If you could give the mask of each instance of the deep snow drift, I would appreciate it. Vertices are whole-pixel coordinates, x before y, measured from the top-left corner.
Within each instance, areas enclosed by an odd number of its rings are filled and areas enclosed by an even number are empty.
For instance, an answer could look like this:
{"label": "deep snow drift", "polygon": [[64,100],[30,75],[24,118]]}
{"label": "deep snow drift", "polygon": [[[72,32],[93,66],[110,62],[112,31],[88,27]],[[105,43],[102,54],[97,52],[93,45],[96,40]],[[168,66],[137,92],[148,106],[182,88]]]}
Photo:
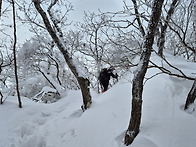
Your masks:
{"label": "deep snow drift", "polygon": [[[18,108],[17,97],[8,97],[4,104],[0,106],[0,147],[124,147],[123,142],[124,134],[127,128],[130,119],[131,105],[131,80],[133,75],[131,72],[126,75],[115,85],[103,94],[97,94],[92,91],[93,102],[92,107],[83,113],[80,107],[82,104],[82,100],[80,91],[67,91],[67,95],[63,98],[54,103],[48,104],[36,103],[26,98],[22,98],[23,105],[22,109]],[[187,95],[192,85],[193,81],[186,80],[162,74],[147,81],[145,84],[143,96],[143,105],[141,129],[140,133],[134,141],[131,147],[196,147],[196,111],[190,114],[184,111],[183,108]],[[196,72],[196,65],[181,58],[167,55],[168,60],[187,74],[190,75]],[[155,74],[159,70],[155,69],[149,69],[147,75],[149,77]],[[157,63],[161,63],[159,58],[153,55],[152,60]],[[195,103],[192,107],[196,107]]]}

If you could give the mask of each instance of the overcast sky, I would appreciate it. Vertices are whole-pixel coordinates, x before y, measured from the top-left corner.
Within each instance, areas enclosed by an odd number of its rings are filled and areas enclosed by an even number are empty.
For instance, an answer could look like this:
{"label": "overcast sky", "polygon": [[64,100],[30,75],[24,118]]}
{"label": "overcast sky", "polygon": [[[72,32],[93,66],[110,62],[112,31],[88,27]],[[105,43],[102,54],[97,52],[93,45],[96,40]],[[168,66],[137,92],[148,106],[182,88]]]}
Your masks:
{"label": "overcast sky", "polygon": [[[123,0],[67,0],[70,1],[72,3],[74,11],[70,12],[69,15],[71,17],[68,17],[74,19],[72,20],[68,20],[71,21],[78,22],[83,20],[83,17],[84,11],[89,12],[98,12],[98,8],[99,9],[103,12],[115,12],[119,11],[123,9]],[[28,35],[28,30],[23,28],[22,30],[18,30],[18,31],[22,31],[23,36],[20,36],[19,40],[21,41],[19,42],[23,42],[30,37],[26,37],[30,35]]]}
{"label": "overcast sky", "polygon": [[[115,12],[119,11],[123,9],[123,0],[67,0],[70,1],[73,6],[74,11],[70,12],[69,15],[68,19],[74,19],[72,20],[68,20],[71,21],[78,22],[83,20],[84,11],[89,12],[98,12],[98,8],[99,9],[103,12]],[[18,26],[17,34],[19,34],[18,37],[18,41],[21,43],[23,43],[26,39],[30,39],[31,34],[32,35],[28,30],[28,28],[20,26]],[[12,37],[13,35],[13,31],[11,28],[8,32],[9,35],[9,32]],[[12,18],[8,20],[12,22]],[[1,39],[1,35],[0,37]]]}
{"label": "overcast sky", "polygon": [[86,11],[93,12],[97,12],[99,8],[102,12],[115,12],[119,11],[123,9],[123,0],[68,0],[72,3],[74,11],[69,14],[78,20],[82,20],[83,16],[83,12]]}

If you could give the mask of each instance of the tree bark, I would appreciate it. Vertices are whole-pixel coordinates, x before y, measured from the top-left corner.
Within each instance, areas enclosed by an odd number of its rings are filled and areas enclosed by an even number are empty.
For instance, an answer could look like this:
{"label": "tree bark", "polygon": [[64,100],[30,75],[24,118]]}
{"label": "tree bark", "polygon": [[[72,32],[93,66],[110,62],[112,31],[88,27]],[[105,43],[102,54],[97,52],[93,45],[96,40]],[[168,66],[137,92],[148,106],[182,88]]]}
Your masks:
{"label": "tree bark", "polygon": [[155,31],[157,27],[158,22],[160,18],[162,5],[164,0],[154,0],[151,18],[148,27],[148,32],[147,32],[143,46],[142,55],[141,53],[140,61],[138,65],[137,70],[134,75],[133,81],[132,94],[132,109],[130,122],[127,130],[125,134],[125,137],[124,142],[126,146],[130,145],[138,134],[141,121],[142,109],[142,99],[143,87],[143,83],[144,77],[146,73],[149,61],[151,54],[152,46],[154,41],[154,37]]}
{"label": "tree bark", "polygon": [[0,90],[0,94],[1,98],[0,103],[3,104],[3,96]]}
{"label": "tree bark", "polygon": [[18,77],[17,68],[16,53],[16,46],[17,40],[16,31],[16,27],[15,12],[15,4],[14,0],[12,0],[11,3],[12,3],[13,11],[13,17],[14,31],[14,43],[13,47],[14,61],[15,76],[16,84],[16,88],[18,99],[19,104],[19,108],[22,108],[22,104],[19,90],[19,84]]}
{"label": "tree bark", "polygon": [[40,0],[33,0],[34,5],[37,11],[38,11],[42,18],[48,32],[56,44],[58,48],[61,52],[62,53],[67,64],[70,69],[76,78],[80,86],[82,94],[83,100],[83,107],[82,105],[83,111],[90,107],[91,103],[92,103],[91,98],[91,96],[89,86],[90,83],[88,79],[81,76],[78,71],[76,66],[73,62],[73,60],[71,56],[67,50],[68,49],[65,49],[63,42],[59,37],[55,31],[54,31],[46,14],[42,8],[41,9],[40,2],[41,4]]}
{"label": "tree bark", "polygon": [[159,56],[163,57],[163,51],[165,42],[165,38],[166,30],[168,26],[169,20],[170,22],[171,16],[172,16],[177,5],[177,2],[180,0],[173,0],[173,1],[168,12],[167,11],[167,15],[164,25],[161,26],[161,33],[160,37],[158,41],[158,49],[159,47],[158,52]]}
{"label": "tree bark", "polygon": [[184,110],[187,110],[191,104],[193,104],[196,98],[196,77],[195,79],[191,89],[188,94],[185,105]]}
{"label": "tree bark", "polygon": [[0,18],[1,20],[2,12],[2,0],[0,0]]}

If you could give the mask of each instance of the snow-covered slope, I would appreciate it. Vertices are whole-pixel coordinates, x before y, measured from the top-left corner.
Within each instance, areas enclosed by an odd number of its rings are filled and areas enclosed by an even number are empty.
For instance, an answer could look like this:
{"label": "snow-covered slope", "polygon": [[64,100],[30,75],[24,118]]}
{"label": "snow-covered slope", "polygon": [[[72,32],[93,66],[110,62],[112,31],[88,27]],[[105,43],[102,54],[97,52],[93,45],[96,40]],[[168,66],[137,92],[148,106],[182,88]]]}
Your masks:
{"label": "snow-covered slope", "polygon": [[[82,100],[80,91],[67,91],[67,95],[63,98],[52,104],[35,103],[27,98],[22,98],[23,105],[22,109],[18,108],[17,97],[8,97],[4,104],[0,106],[0,147],[124,147],[123,142],[124,134],[129,124],[131,108],[131,80],[133,76],[131,73],[127,73],[119,82],[103,94],[97,94],[92,91],[93,100],[92,107],[83,113],[80,107],[82,104]],[[143,106],[141,130],[131,147],[196,147],[196,112],[190,114],[182,110],[187,96],[187,95],[192,85],[192,81],[171,77],[167,75],[161,74],[149,80],[145,83],[143,99]],[[190,74],[196,72],[196,67],[194,63],[188,62],[180,58],[175,58],[168,55],[167,58],[173,63],[186,73]],[[157,69],[149,69],[146,77],[150,77],[158,71]],[[153,55],[152,60],[158,63],[160,59],[159,59]]]}

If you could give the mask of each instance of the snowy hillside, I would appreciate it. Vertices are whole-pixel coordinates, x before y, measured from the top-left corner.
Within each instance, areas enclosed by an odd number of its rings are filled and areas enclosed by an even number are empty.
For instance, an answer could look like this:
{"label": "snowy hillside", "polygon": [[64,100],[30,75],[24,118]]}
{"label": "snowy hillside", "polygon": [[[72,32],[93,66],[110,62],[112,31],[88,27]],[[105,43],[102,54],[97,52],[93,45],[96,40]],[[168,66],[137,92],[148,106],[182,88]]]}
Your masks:
{"label": "snowy hillside", "polygon": [[[131,105],[131,80],[133,76],[132,71],[126,75],[115,85],[103,94],[97,94],[93,91],[91,91],[93,99],[92,107],[83,113],[80,107],[82,104],[82,100],[80,91],[67,91],[67,95],[63,98],[52,104],[35,103],[27,98],[22,98],[23,105],[22,109],[18,108],[17,97],[8,97],[4,104],[0,106],[0,147],[124,147],[123,142],[124,134],[127,128],[130,119]],[[193,81],[186,80],[168,76],[168,75],[161,74],[149,80],[145,83],[143,99],[143,107],[141,129],[139,134],[134,141],[131,147],[196,147],[196,112],[190,114],[182,110],[187,96],[187,95],[192,85]],[[196,72],[196,68],[195,63],[185,61],[183,58],[166,55],[167,59],[183,71],[189,75]],[[150,69],[147,74],[147,78],[153,75],[159,70],[155,69]],[[157,63],[161,63],[159,58],[153,55],[152,60]]]}

